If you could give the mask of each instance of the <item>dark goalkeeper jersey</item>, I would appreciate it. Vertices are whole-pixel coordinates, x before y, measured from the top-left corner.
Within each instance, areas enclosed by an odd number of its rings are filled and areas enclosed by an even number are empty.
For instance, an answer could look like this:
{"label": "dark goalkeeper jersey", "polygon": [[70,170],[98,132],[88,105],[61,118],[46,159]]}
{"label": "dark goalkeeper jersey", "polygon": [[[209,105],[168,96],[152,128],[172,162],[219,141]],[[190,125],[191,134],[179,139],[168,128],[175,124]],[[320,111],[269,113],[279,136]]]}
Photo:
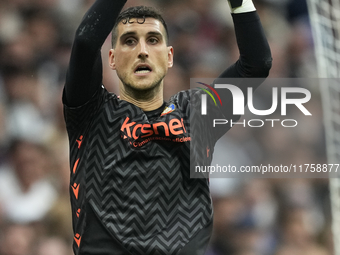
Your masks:
{"label": "dark goalkeeper jersey", "polygon": [[[84,17],[76,32],[66,79],[63,98],[65,119],[70,143],[70,166],[71,170],[70,189],[74,237],[73,247],[75,255],[204,255],[212,230],[212,206],[209,192],[208,179],[190,179],[190,161],[202,166],[210,163],[214,145],[218,138],[226,132],[223,128],[212,130],[203,126],[210,120],[201,116],[194,102],[200,102],[199,97],[202,90],[192,90],[178,93],[160,108],[150,112],[144,112],[135,105],[119,99],[101,86],[102,74],[101,47],[114,25],[116,18],[127,0],[96,0]],[[267,77],[271,63],[271,54],[257,12],[233,15],[237,42],[240,52],[239,60],[223,72],[218,78],[236,77]],[[223,102],[223,107],[219,108],[212,105],[207,107],[214,112],[207,114],[208,118],[235,118],[230,115],[232,98],[227,89],[217,90]],[[245,93],[248,87],[238,84],[239,88]]]}
{"label": "dark goalkeeper jersey", "polygon": [[[145,113],[135,105],[119,99],[102,87],[89,102],[80,107],[73,108],[65,107],[65,118],[70,139],[71,171],[71,201],[73,214],[76,250],[86,251],[86,247],[82,249],[82,241],[84,233],[89,224],[102,224],[102,226],[94,226],[94,229],[105,229],[110,236],[121,244],[121,249],[130,252],[124,254],[147,255],[158,254],[163,255],[176,254],[202,231],[203,239],[208,241],[211,232],[212,208],[207,179],[190,179],[190,118],[189,92],[181,92],[172,97],[169,103],[163,105],[160,109]],[[99,233],[93,232],[86,241],[86,246],[99,248],[96,254],[106,245],[93,236]],[[198,155],[204,155],[205,146],[199,144],[206,140],[201,138],[196,148],[201,151]],[[203,245],[198,242],[195,246]]]}

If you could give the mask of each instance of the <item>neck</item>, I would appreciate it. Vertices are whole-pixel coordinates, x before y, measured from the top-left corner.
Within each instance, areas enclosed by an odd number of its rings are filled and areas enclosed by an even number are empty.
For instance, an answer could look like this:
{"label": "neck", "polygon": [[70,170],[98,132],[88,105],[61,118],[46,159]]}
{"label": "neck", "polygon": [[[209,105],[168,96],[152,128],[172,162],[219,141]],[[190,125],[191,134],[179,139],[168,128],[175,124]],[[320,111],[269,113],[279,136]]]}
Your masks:
{"label": "neck", "polygon": [[142,109],[144,111],[151,111],[157,109],[162,106],[163,102],[163,83],[161,82],[160,84],[153,88],[149,90],[137,90],[125,85],[121,84],[120,89],[120,99],[131,103]]}

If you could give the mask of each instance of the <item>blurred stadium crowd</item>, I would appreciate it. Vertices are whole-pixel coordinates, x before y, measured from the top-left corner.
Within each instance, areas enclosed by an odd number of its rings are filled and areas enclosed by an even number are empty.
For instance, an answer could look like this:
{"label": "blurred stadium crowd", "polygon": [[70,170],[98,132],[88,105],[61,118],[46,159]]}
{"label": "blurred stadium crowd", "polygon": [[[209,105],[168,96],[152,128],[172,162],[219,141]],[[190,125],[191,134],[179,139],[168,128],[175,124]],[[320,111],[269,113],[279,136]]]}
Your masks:
{"label": "blurred stadium crowd", "polygon": [[[61,94],[75,30],[85,12],[94,0],[0,0],[0,255],[71,255],[72,230],[69,199],[68,141],[62,114]],[[213,238],[207,255],[333,255],[328,179],[241,179],[211,179],[211,189],[214,202],[215,221]],[[153,5],[162,10],[169,27],[170,41],[175,51],[175,64],[165,79],[165,99],[178,91],[189,88],[191,77],[214,78],[239,57],[227,0],[129,0],[127,5]],[[326,163],[324,134],[318,88],[311,85],[309,89],[315,99],[308,107],[314,116],[292,129],[282,127],[253,129],[235,127],[222,138],[214,151],[226,161],[235,166],[265,163],[276,165],[285,164]],[[270,76],[274,78],[293,77],[317,77],[313,45],[305,0],[254,0],[270,44],[274,61]],[[106,65],[110,43],[110,37],[103,47],[104,74],[103,82],[110,91],[117,93],[118,78]],[[259,102],[271,94],[271,87],[256,95]]]}

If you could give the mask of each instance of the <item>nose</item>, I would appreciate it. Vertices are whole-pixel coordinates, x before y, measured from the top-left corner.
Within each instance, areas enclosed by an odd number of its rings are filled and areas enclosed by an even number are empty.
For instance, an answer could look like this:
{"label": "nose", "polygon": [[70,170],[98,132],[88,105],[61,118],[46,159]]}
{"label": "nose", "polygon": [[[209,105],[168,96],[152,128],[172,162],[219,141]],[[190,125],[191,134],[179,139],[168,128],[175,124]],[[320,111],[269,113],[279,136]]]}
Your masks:
{"label": "nose", "polygon": [[141,59],[147,58],[149,54],[148,52],[148,48],[146,42],[141,40],[139,44],[140,48],[139,46],[139,51],[138,58],[143,58]]}

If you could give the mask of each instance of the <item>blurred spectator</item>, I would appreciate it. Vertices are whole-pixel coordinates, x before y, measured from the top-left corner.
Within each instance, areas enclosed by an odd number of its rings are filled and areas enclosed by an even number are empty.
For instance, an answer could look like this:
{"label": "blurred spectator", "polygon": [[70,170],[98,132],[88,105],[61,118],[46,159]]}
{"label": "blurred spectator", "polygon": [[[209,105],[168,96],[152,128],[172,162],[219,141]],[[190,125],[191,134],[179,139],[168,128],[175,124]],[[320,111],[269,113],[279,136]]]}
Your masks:
{"label": "blurred spectator", "polygon": [[35,229],[31,226],[27,225],[13,224],[8,224],[2,231],[0,238],[0,255],[33,255],[32,250],[34,246],[36,238],[36,234]]}
{"label": "blurred spectator", "polygon": [[47,175],[51,167],[48,152],[44,146],[26,141],[16,141],[12,146],[10,153],[10,160],[9,164],[1,169],[0,174],[0,201],[3,207],[6,219],[19,223],[28,223],[42,220],[54,202],[57,194],[54,188],[48,180]]}
{"label": "blurred spectator", "polygon": [[51,123],[43,116],[48,112],[48,107],[45,107],[45,96],[47,92],[39,81],[36,75],[36,71],[34,70],[13,66],[7,66],[4,70],[4,88],[6,95],[5,101],[6,103],[6,110],[5,114],[7,135],[9,139],[20,139],[33,140],[40,143],[48,138],[51,127]]}
{"label": "blurred spectator", "polygon": [[38,255],[73,255],[73,250],[72,252],[71,246],[67,246],[67,245],[64,241],[59,238],[55,237],[51,237],[49,238],[44,238],[40,240],[37,246],[36,250],[37,250],[35,254]]}
{"label": "blurred spectator", "polygon": [[294,208],[290,211],[287,211],[286,219],[285,219],[283,227],[283,242],[281,246],[278,250],[277,255],[326,255],[330,254],[327,250],[316,242],[316,236],[313,230],[312,224],[313,220],[309,219],[308,211],[300,208]]}

